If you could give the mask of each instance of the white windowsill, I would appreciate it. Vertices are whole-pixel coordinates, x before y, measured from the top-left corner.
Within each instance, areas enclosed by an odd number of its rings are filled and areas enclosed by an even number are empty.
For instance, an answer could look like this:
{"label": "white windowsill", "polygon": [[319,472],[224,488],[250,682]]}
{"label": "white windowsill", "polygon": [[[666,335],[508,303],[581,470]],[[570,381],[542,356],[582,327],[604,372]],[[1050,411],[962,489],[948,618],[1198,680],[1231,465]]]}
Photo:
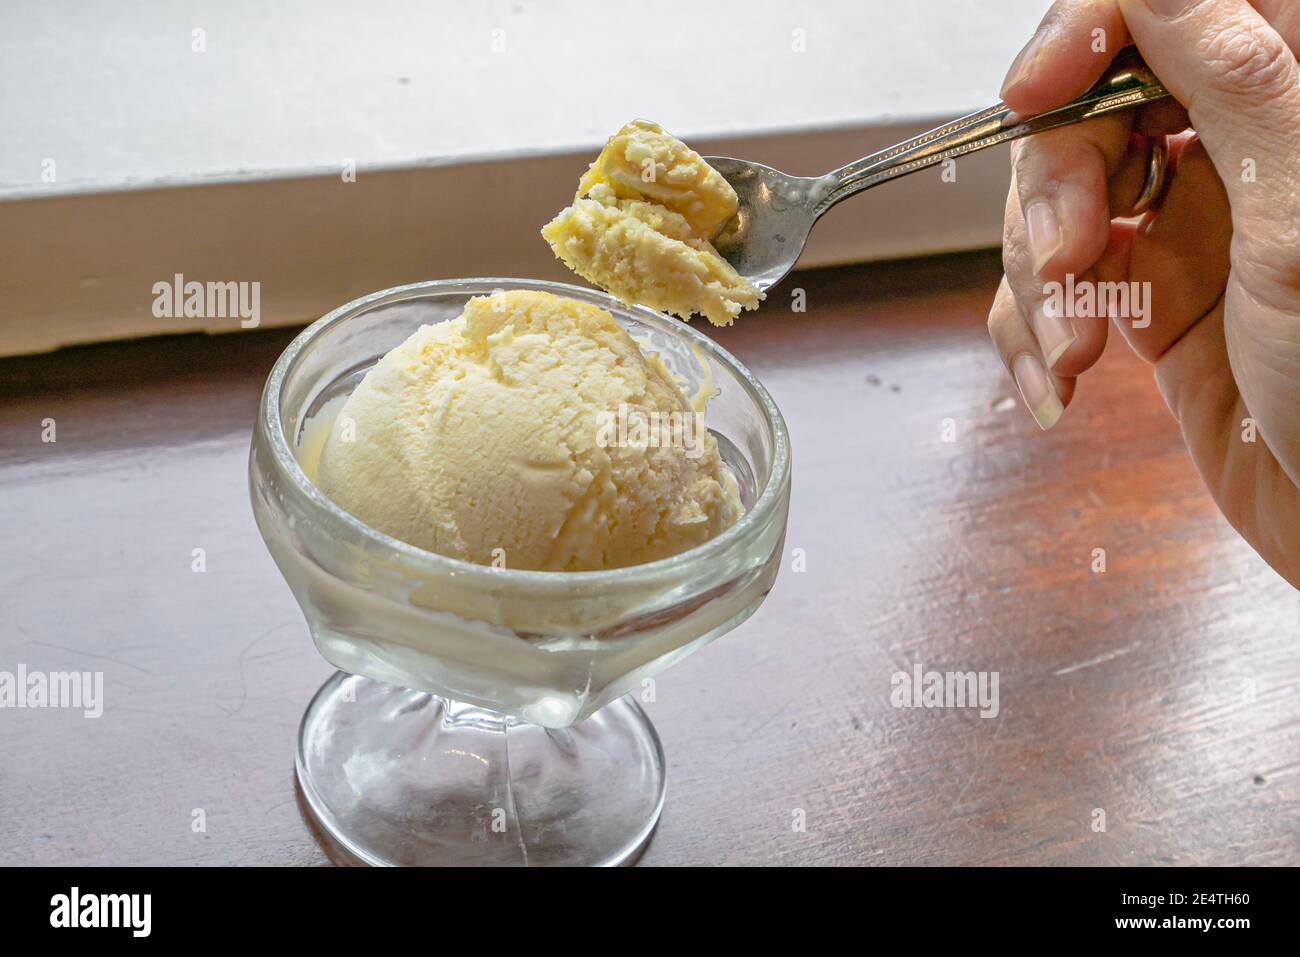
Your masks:
{"label": "white windowsill", "polygon": [[[0,43],[0,214],[10,226],[0,232],[1,354],[47,349],[71,342],[201,328],[238,329],[238,323],[155,319],[151,285],[178,272],[197,280],[260,280],[264,324],[303,322],[353,296],[386,284],[451,275],[529,275],[568,278],[535,231],[567,198],[603,138],[633,116],[651,117],[706,152],[734,152],[802,174],[829,169],[938,121],[992,103],[1006,65],[1038,19],[1044,0],[890,2],[871,0],[628,3],[567,0],[354,2],[46,3],[25,0],[8,9]],[[956,184],[940,184],[932,170],[842,206],[819,225],[803,263],[817,265],[996,244],[1006,180],[1004,155],[963,159]],[[345,184],[340,173],[354,162],[358,182]],[[194,52],[194,30],[203,30],[204,52]]]}

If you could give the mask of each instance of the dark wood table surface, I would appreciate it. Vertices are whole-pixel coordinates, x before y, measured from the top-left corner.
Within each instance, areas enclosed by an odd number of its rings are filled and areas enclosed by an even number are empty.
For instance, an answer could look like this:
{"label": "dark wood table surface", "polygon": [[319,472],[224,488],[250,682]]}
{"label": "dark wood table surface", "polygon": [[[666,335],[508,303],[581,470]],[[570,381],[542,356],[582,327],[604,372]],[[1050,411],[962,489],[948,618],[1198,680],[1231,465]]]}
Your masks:
{"label": "dark wood table surface", "polygon": [[[668,803],[642,864],[1300,864],[1300,596],[1234,535],[1201,486],[1147,369],[1115,342],[1055,431],[1043,435],[1023,410],[986,337],[984,320],[1000,270],[994,253],[796,274],[761,312],[716,335],[765,382],[788,419],[796,464],[785,568],[762,609],[739,629],[661,676],[651,712],[669,756]],[[265,550],[250,513],[245,475],[248,438],[264,376],[294,330],[106,345],[0,361],[0,670],[102,670],[106,708],[97,721],[66,710],[0,710],[0,864],[320,864],[329,861],[299,812],[291,773],[296,727],[310,695],[331,670],[315,653],[299,610]],[[1000,714],[893,707],[891,677],[920,663],[925,670],[998,672]],[[806,289],[806,315],[787,309],[792,286]],[[55,419],[57,442],[42,443],[43,419]],[[193,549],[205,549],[206,572],[192,572]],[[1106,571],[1093,572],[1094,549],[1105,549]]]}

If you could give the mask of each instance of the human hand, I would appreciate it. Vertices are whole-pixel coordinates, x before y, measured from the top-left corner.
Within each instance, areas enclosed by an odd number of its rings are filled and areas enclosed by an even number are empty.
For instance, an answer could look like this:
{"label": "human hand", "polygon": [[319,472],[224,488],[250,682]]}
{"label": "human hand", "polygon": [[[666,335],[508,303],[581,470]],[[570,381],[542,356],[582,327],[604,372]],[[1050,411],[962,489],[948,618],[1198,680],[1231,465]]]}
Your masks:
{"label": "human hand", "polygon": [[[1132,41],[1175,98],[1020,140],[1013,147],[1013,179],[1004,224],[1004,277],[988,320],[991,337],[1041,428],[1051,428],[1074,397],[1077,379],[1100,359],[1112,321],[1132,349],[1154,366],[1158,387],[1177,420],[1194,463],[1226,518],[1284,578],[1300,588],[1300,73],[1293,50],[1300,46],[1300,4],[1283,0],[1058,0],[1008,74],[1002,97],[1018,113],[1033,114],[1062,105],[1091,87],[1121,48]],[[1169,136],[1169,182],[1161,202],[1137,223],[1124,220],[1145,179],[1150,139]],[[1097,317],[1061,315],[1062,292],[1071,284],[1109,306]],[[1119,282],[1133,294],[1124,311]]]}

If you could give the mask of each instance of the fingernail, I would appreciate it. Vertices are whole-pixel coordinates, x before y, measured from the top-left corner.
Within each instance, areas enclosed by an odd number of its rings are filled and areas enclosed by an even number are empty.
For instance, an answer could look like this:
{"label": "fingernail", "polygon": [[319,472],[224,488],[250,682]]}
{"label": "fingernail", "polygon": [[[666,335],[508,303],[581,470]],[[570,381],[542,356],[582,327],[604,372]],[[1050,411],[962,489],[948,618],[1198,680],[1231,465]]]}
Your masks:
{"label": "fingernail", "polygon": [[1006,93],[1027,79],[1034,69],[1037,54],[1042,42],[1041,35],[1036,34],[1026,45],[1013,61],[1001,88],[1001,95],[1004,100]]}
{"label": "fingernail", "polygon": [[1063,411],[1063,406],[1050,376],[1039,360],[1028,354],[1022,354],[1014,360],[1012,368],[1014,377],[1025,404],[1042,430],[1048,430],[1058,421]]}
{"label": "fingernail", "polygon": [[1181,14],[1198,0],[1147,0],[1148,7],[1158,16],[1165,19],[1171,19]]}
{"label": "fingernail", "polygon": [[1039,274],[1046,265],[1061,249],[1064,243],[1060,225],[1052,206],[1045,199],[1031,202],[1025,212],[1029,246],[1035,274]]}
{"label": "fingernail", "polygon": [[1078,338],[1077,332],[1069,319],[1059,315],[1049,300],[1044,300],[1035,310],[1031,319],[1031,325],[1045,356],[1047,368],[1052,369],[1060,358]]}

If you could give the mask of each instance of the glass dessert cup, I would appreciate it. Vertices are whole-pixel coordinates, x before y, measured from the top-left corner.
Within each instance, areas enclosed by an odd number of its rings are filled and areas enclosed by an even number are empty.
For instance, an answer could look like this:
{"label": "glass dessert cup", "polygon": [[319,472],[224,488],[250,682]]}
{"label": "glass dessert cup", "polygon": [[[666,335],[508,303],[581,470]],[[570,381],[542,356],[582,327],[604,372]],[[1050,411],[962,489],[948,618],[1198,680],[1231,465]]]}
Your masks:
{"label": "glass dessert cup", "polygon": [[[780,564],[790,493],[790,453],[785,425],[769,394],[736,360],[707,337],[668,317],[588,289],[537,280],[479,279],[425,282],[374,293],[333,311],[300,334],[277,361],[263,392],[250,455],[250,495],[259,530],[302,609],[319,652],[340,671],[316,692],[300,726],[296,768],[304,803],[319,828],[350,856],[369,864],[617,865],[634,857],[652,834],[664,801],[664,757],[653,726],[629,693],[650,688],[649,678],[746,620],[770,590]],[[597,572],[536,572],[470,564],[416,548],[369,527],[325,498],[301,466],[299,447],[307,421],[337,405],[381,356],[422,325],[456,317],[468,298],[504,289],[544,290],[605,307],[647,351],[657,352],[692,394],[703,386],[714,393],[704,417],[739,485],[746,512],[731,529],[686,553],[642,565]]]}

